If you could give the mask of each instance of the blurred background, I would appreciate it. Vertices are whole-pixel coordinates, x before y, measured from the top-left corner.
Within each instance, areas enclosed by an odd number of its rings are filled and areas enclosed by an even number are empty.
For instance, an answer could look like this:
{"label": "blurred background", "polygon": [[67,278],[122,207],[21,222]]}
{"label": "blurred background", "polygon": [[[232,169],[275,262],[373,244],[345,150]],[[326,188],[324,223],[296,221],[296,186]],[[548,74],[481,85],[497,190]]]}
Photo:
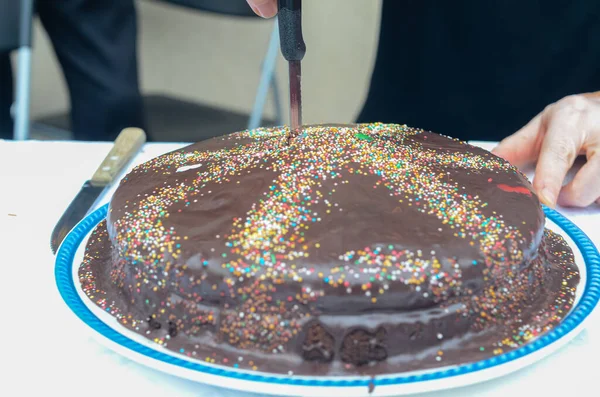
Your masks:
{"label": "blurred background", "polygon": [[[139,27],[138,54],[141,89],[147,104],[147,117],[153,140],[183,142],[201,140],[210,135],[233,132],[245,128],[254,104],[262,67],[275,21],[252,17],[243,17],[193,9],[161,0],[136,0]],[[303,30],[308,52],[303,62],[303,111],[305,123],[334,122],[353,122],[366,96],[379,33],[380,1],[368,0],[329,0],[324,2],[305,2],[303,9]],[[50,42],[39,20],[34,17],[30,101],[31,139],[69,139],[69,98],[62,71]],[[275,73],[284,123],[288,123],[288,90],[287,65],[278,48]],[[261,125],[277,124],[273,90],[269,90]],[[16,50],[12,55],[13,70],[18,73]]]}

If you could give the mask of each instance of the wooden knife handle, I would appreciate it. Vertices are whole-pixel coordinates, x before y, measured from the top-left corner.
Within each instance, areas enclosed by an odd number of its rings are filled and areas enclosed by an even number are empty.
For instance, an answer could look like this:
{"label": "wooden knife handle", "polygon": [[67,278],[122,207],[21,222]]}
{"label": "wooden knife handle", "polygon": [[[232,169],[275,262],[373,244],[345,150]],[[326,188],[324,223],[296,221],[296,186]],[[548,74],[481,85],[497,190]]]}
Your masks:
{"label": "wooden knife handle", "polygon": [[142,129],[136,128],[125,128],[116,139],[112,148],[92,177],[90,182],[94,186],[109,186],[114,180],[133,158],[145,143],[146,139],[145,133]]}

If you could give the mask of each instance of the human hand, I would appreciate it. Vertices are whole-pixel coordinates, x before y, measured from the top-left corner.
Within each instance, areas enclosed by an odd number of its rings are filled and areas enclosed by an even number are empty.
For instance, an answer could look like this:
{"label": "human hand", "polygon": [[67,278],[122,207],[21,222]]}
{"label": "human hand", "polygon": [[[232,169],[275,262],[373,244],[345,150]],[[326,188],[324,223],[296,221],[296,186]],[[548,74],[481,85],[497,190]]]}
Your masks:
{"label": "human hand", "polygon": [[255,13],[260,16],[264,18],[271,18],[277,14],[277,0],[246,0]]}
{"label": "human hand", "polygon": [[[574,207],[587,207],[595,202],[600,204],[600,92],[568,96],[548,106],[520,130],[503,140],[492,152],[508,161],[519,168],[537,161],[533,185],[541,202],[550,207],[554,207],[557,203],[563,206]],[[571,181],[563,187],[563,181],[578,155],[586,155],[587,161]]]}

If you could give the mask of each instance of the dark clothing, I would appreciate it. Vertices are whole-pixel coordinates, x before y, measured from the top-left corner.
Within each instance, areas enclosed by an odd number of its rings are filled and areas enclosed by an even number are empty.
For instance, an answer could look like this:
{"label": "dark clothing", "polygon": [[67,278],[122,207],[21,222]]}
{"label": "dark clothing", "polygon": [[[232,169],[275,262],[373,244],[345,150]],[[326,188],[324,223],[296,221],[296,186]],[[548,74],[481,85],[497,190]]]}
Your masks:
{"label": "dark clothing", "polygon": [[382,19],[378,50],[368,97],[358,118],[359,122],[390,122],[406,124],[463,139],[499,140],[515,132],[548,105],[567,95],[600,90],[600,1],[528,0],[475,0],[453,1],[431,0],[383,0]]}
{"label": "dark clothing", "polygon": [[[75,139],[96,140],[113,140],[124,127],[143,127],[143,117],[142,100],[139,90],[137,63],[137,32],[136,13],[133,0],[38,0],[35,5],[41,21],[51,40],[64,74],[70,95],[71,109],[71,126]],[[11,103],[12,91],[11,76],[7,54],[0,55],[0,137],[12,137],[11,120],[6,118],[8,114],[7,103]]]}
{"label": "dark clothing", "polygon": [[12,72],[9,55],[0,53],[0,139],[12,137],[13,131],[13,124],[10,112],[10,108],[13,102],[13,89]]}

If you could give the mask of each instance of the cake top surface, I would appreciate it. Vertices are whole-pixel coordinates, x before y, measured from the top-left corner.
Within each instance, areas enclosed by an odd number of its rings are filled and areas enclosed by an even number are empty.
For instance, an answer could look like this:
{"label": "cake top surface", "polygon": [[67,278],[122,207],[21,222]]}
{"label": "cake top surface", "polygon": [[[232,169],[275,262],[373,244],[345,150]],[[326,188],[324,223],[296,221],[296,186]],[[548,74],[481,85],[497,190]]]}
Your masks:
{"label": "cake top surface", "polygon": [[426,306],[446,297],[481,287],[480,280],[503,276],[535,254],[542,234],[544,215],[528,180],[514,166],[484,150],[441,135],[406,126],[375,123],[343,126],[307,126],[300,135],[288,141],[286,128],[273,128],[239,132],[197,143],[141,164],[123,179],[111,202],[108,223],[109,234],[119,256],[138,268],[140,278],[162,285],[174,284],[184,291],[194,277],[213,278],[219,295],[241,299],[235,292],[252,285],[256,294],[264,293],[275,299],[297,299],[315,303],[322,312],[399,309]]}

